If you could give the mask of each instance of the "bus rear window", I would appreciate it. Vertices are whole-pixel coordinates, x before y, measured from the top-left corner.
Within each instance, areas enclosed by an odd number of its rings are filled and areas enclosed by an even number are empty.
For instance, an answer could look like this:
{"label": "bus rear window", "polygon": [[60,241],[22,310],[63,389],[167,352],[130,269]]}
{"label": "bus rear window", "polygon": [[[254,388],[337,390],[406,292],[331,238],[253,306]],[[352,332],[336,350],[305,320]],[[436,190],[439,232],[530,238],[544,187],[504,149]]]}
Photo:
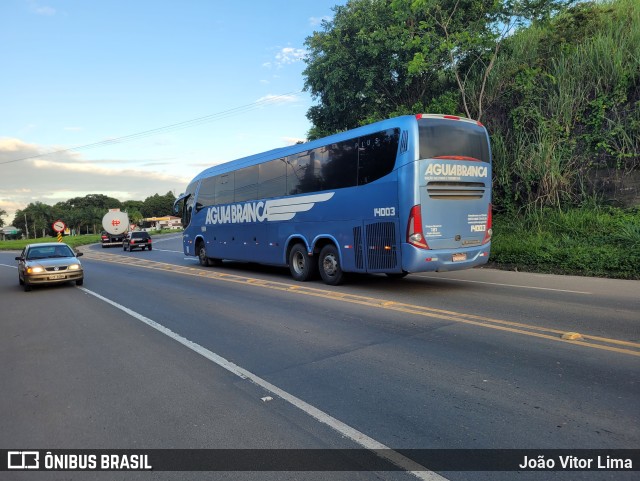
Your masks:
{"label": "bus rear window", "polygon": [[420,159],[435,158],[458,160],[474,160],[486,162],[490,162],[490,156],[487,135],[484,128],[476,124],[465,121],[429,118],[429,119],[418,119],[419,135],[419,150]]}

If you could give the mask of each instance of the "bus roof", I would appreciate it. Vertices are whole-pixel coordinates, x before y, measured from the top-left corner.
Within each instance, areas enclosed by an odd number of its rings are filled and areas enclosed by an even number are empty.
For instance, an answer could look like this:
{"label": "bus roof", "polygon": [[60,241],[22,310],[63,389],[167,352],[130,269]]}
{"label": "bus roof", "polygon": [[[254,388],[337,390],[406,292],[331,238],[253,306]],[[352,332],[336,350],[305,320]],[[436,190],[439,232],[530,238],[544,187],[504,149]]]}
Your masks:
{"label": "bus roof", "polygon": [[292,155],[329,144],[342,141],[392,128],[402,128],[407,129],[409,124],[417,125],[415,115],[405,115],[377,122],[308,142],[275,149],[219,164],[206,169],[196,176],[192,182],[212,176],[222,174],[290,155]]}

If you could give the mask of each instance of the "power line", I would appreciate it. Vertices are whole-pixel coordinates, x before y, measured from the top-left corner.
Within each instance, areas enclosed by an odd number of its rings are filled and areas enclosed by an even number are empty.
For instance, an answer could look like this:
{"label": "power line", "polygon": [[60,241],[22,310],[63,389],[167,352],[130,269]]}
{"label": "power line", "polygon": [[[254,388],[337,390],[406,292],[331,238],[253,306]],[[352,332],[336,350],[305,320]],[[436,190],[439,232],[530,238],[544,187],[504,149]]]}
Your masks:
{"label": "power line", "polygon": [[155,135],[193,127],[206,123],[211,122],[254,110],[277,102],[289,96],[303,92],[300,90],[266,98],[252,103],[240,106],[205,116],[164,126],[114,138],[88,144],[20,158],[1,162],[0,165],[8,164],[43,157],[68,152],[84,150],[116,144],[128,142]]}

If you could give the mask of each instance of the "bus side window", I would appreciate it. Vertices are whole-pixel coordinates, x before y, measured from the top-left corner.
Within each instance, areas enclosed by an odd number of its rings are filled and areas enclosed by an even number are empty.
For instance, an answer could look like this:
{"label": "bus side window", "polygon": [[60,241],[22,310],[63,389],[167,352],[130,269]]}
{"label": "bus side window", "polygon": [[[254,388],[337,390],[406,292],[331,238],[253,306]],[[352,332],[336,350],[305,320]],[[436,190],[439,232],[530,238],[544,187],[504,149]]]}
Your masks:
{"label": "bus side window", "polygon": [[357,185],[357,142],[355,139],[329,145],[327,148],[327,153],[322,166],[322,173],[325,189],[333,189],[351,187]]}
{"label": "bus side window", "polygon": [[216,205],[232,203],[234,200],[234,174],[232,173],[217,176],[215,184],[215,203]]}
{"label": "bus side window", "polygon": [[201,186],[198,192],[198,197],[197,201],[200,208],[211,206],[215,204],[215,177],[210,177],[202,180]]}
{"label": "bus side window", "polygon": [[358,185],[364,185],[374,181],[390,173],[395,166],[398,149],[400,133],[400,129],[389,129],[389,130],[376,133],[371,135],[360,137],[358,144]]}
{"label": "bus side window", "polygon": [[282,158],[267,162],[259,165],[259,173],[258,198],[263,198],[278,197],[286,195],[287,191],[287,167],[286,158]]}
{"label": "bus side window", "polygon": [[320,180],[317,175],[317,170],[315,167],[315,152],[310,150],[288,157],[289,168],[287,172],[287,190],[289,195],[300,194],[314,192],[320,189]]}
{"label": "bus side window", "polygon": [[259,167],[257,165],[241,169],[235,172],[235,190],[234,201],[237,202],[248,201],[257,199],[258,189]]}

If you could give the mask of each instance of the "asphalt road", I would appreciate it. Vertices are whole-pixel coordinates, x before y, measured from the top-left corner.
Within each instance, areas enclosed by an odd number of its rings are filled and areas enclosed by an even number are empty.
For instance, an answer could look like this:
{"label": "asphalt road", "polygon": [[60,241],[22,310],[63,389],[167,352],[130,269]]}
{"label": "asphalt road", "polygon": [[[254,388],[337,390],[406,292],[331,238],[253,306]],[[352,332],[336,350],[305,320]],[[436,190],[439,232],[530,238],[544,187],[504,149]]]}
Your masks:
{"label": "asphalt road", "polygon": [[[530,274],[483,269],[445,274],[421,274],[394,281],[383,276],[355,276],[344,286],[328,287],[320,282],[294,283],[284,269],[228,262],[222,268],[204,268],[182,255],[178,236],[156,237],[153,251],[123,252],[119,249],[84,248],[85,287],[61,286],[23,292],[17,282],[14,253],[0,252],[0,303],[2,311],[0,346],[1,388],[0,449],[316,448],[325,449],[381,446],[393,449],[640,449],[640,282]],[[449,480],[504,479],[637,479],[637,472],[486,472],[438,471]],[[417,479],[408,472],[215,473],[205,479]],[[112,473],[25,473],[9,473],[17,479],[113,479]],[[152,473],[118,473],[118,479],[203,479],[202,473],[156,472]],[[579,340],[562,340],[566,333],[579,333]],[[429,470],[418,472],[423,479],[435,478]]]}

